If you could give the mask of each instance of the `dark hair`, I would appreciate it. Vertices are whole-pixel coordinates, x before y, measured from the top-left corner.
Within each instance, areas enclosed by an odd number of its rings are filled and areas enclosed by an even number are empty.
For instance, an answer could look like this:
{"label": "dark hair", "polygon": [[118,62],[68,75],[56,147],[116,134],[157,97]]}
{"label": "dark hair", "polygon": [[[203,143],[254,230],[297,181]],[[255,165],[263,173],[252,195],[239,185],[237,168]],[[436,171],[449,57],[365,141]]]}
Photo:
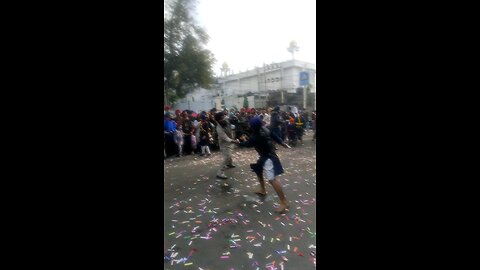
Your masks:
{"label": "dark hair", "polygon": [[225,115],[226,114],[222,111],[218,112],[215,114],[215,119],[216,121],[220,121]]}

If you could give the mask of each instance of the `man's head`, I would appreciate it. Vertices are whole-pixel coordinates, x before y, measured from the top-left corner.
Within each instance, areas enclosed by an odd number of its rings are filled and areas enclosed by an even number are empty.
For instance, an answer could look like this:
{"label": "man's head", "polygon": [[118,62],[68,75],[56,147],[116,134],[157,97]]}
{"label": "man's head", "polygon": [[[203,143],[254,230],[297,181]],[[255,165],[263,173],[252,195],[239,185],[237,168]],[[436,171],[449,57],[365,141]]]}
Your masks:
{"label": "man's head", "polygon": [[222,110],[221,112],[217,112],[215,115],[215,120],[218,122],[222,120],[223,120],[223,119],[225,115],[225,114]]}
{"label": "man's head", "polygon": [[259,117],[253,117],[250,121],[249,123],[251,128],[252,128],[252,130],[256,131],[260,130],[261,126],[262,128],[262,123],[263,123],[261,118]]}

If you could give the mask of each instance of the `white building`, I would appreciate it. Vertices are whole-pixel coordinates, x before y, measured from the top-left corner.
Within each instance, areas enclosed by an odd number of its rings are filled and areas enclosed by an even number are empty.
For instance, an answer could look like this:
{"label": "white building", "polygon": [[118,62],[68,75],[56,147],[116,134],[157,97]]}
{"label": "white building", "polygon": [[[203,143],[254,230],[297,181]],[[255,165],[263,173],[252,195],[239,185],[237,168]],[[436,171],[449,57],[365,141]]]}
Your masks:
{"label": "white building", "polygon": [[[305,88],[308,86],[311,92],[316,93],[316,69],[314,64],[309,63],[297,60],[291,60],[283,62],[267,64],[257,68],[236,74],[233,74],[218,78],[218,90],[211,90],[199,89],[189,94],[177,104],[173,107],[183,110],[188,109],[196,111],[207,110],[215,107],[220,110],[223,107],[230,108],[234,107],[238,109],[243,107],[245,96],[247,99],[250,107],[265,107],[270,94],[276,92],[280,92],[282,97],[288,93],[297,93],[299,88],[303,88],[303,107],[306,107],[308,94]],[[314,100],[312,108],[317,107]],[[301,73],[305,76],[301,82]]]}
{"label": "white building", "polygon": [[243,95],[250,92],[255,93],[260,93],[270,91],[284,90],[292,93],[296,91],[297,88],[301,87],[300,82],[300,72],[308,72],[310,88],[315,92],[315,82],[316,72],[315,65],[305,62],[297,60],[284,61],[286,62],[267,64],[262,67],[258,67],[252,70],[219,78],[220,87],[224,90],[224,96],[239,95]]}

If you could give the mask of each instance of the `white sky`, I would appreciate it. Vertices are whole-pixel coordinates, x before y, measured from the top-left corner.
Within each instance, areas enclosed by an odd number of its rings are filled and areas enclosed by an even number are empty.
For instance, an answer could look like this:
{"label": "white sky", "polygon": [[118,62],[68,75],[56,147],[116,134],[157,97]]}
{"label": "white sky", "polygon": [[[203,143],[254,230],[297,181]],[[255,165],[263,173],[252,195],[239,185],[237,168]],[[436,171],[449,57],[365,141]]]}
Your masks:
{"label": "white sky", "polygon": [[205,29],[210,36],[210,40],[206,47],[213,53],[217,61],[214,70],[215,74],[219,75],[221,66],[225,61],[234,72],[250,70],[257,66],[263,66],[263,63],[269,64],[273,62],[280,62],[292,59],[291,54],[287,50],[291,41],[295,40],[300,50],[295,53],[295,59],[316,64],[316,0],[198,0],[196,22]]}

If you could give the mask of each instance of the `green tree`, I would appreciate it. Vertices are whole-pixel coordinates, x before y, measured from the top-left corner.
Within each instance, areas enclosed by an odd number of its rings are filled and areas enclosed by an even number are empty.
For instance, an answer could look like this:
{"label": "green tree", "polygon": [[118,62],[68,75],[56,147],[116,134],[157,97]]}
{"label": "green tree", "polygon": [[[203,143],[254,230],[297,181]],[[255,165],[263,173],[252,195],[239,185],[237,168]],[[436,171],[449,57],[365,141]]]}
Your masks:
{"label": "green tree", "polygon": [[201,87],[210,89],[214,81],[213,66],[215,59],[212,53],[203,47],[208,43],[209,36],[201,27],[197,26],[192,15],[196,6],[196,0],[170,0],[164,6],[164,65],[167,93],[167,97],[170,103],[183,97],[197,87]]}
{"label": "green tree", "polygon": [[244,97],[243,106],[244,108],[248,108],[249,107],[249,103],[247,97],[247,96]]}

